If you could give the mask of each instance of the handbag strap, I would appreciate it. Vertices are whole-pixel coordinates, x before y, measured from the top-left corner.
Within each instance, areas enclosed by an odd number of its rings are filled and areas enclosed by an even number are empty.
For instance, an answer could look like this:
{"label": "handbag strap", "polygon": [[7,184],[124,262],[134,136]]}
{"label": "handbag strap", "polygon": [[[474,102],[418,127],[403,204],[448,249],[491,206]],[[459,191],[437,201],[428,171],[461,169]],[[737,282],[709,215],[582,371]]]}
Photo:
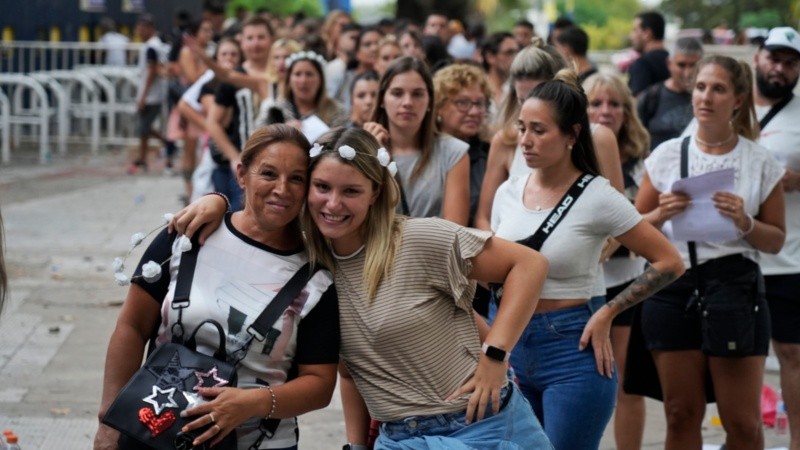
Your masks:
{"label": "handbag strap", "polygon": [[[690,264],[695,290],[695,294],[700,295],[702,292],[702,286],[697,259],[696,244],[693,240],[687,242],[689,252]],[[687,178],[689,172],[688,168],[689,164],[689,157],[688,153],[691,136],[686,136],[681,143],[680,172],[681,178]]]}
{"label": "handbag strap", "polygon": [[281,289],[252,324],[248,327],[247,331],[258,341],[263,341],[266,337],[267,332],[299,294],[303,288],[318,269],[318,265],[312,272],[310,263],[306,263],[301,267]]}
{"label": "handbag strap", "polygon": [[401,212],[403,215],[410,216],[410,208],[408,203],[406,194],[402,183],[398,174],[395,178],[396,182],[397,182],[400,193],[401,208]]}
{"label": "handbag strap", "polygon": [[791,93],[785,97],[779,102],[772,106],[766,115],[759,121],[760,129],[763,130],[772,119],[793,99],[794,95],[795,94]]}
{"label": "handbag strap", "polygon": [[172,342],[177,343],[182,343],[185,332],[182,322],[182,311],[190,305],[190,294],[200,246],[197,237],[200,233],[195,233],[195,239],[192,240],[192,245],[191,249],[182,253],[181,257],[176,281],[176,285],[171,306],[178,311],[178,316],[176,322],[171,326]]}
{"label": "handbag strap", "polygon": [[573,205],[584,191],[586,187],[595,177],[595,175],[584,173],[576,179],[567,192],[562,197],[557,205],[550,213],[535,232],[530,236],[517,242],[539,251],[546,240],[563,220]]}

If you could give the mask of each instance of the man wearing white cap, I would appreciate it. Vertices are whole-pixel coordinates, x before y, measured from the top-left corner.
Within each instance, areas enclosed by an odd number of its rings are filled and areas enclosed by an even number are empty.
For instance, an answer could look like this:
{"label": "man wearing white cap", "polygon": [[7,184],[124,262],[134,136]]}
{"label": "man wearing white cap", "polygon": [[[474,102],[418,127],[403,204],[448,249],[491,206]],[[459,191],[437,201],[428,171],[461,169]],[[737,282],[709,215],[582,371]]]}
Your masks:
{"label": "man wearing white cap", "polygon": [[800,99],[793,95],[800,73],[800,36],[797,31],[789,27],[779,27],[771,30],[766,40],[755,56],[755,82],[754,97],[757,115],[761,125],[759,143],[770,150],[774,156],[786,166],[786,173],[783,179],[786,207],[786,241],[781,252],[776,255],[762,254],[761,266],[765,276],[767,297],[772,319],[772,344],[780,364],[781,388],[789,419],[791,441],[790,450],[800,450],[800,288],[800,202],[800,124]]}

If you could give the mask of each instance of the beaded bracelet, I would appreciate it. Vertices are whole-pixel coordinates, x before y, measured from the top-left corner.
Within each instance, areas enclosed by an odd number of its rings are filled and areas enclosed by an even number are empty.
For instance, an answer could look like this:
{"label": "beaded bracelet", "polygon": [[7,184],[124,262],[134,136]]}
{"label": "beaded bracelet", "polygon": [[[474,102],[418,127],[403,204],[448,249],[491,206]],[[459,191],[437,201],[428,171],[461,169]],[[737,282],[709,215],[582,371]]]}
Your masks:
{"label": "beaded bracelet", "polygon": [[204,196],[213,195],[219,196],[220,197],[225,201],[226,205],[227,211],[231,211],[231,204],[228,198],[225,194],[218,192],[211,192],[204,194]]}
{"label": "beaded bracelet", "polygon": [[267,389],[270,393],[272,402],[271,404],[271,408],[270,412],[266,415],[265,420],[270,420],[275,412],[277,404],[277,399],[275,394],[271,386],[267,385],[263,387]]}

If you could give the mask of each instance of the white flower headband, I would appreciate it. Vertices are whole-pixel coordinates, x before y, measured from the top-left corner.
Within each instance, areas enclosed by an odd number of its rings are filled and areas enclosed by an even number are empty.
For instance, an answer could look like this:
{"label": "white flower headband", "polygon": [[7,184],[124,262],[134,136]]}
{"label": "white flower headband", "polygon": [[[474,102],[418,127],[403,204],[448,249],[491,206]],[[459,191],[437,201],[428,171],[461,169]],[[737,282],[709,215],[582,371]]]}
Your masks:
{"label": "white flower headband", "polygon": [[288,57],[285,61],[285,66],[288,68],[292,66],[296,62],[300,60],[312,60],[318,63],[320,67],[324,68],[326,64],[326,60],[322,56],[317,53],[313,51],[300,51],[294,53]]}
{"label": "white flower headband", "polygon": [[[127,253],[124,257],[116,257],[112,263],[112,269],[114,273],[114,278],[119,286],[128,286],[133,278],[143,278],[146,282],[151,283],[158,281],[161,277],[162,271],[162,267],[165,263],[169,262],[170,258],[160,263],[151,260],[142,265],[142,276],[129,277],[123,273],[125,260],[130,256],[134,249],[142,243],[146,237],[151,235],[165,226],[169,223],[173,216],[172,214],[168,213],[162,216],[162,224],[157,227],[146,234],[142,232],[138,232],[133,234],[130,239],[130,247]],[[173,244],[173,248],[172,253],[188,251],[192,249],[192,243],[188,237],[181,235]]]}
{"label": "white flower headband", "polygon": [[[391,176],[395,176],[397,172],[397,167],[396,162],[392,161],[390,154],[383,146],[377,150],[377,155],[375,156],[381,166],[385,167],[390,172]],[[348,145],[342,145],[337,149],[338,153],[342,158],[350,161],[354,160],[357,154],[356,150],[352,147]],[[318,157],[324,150],[324,147],[318,143],[315,143],[311,148],[308,155],[312,158]]]}

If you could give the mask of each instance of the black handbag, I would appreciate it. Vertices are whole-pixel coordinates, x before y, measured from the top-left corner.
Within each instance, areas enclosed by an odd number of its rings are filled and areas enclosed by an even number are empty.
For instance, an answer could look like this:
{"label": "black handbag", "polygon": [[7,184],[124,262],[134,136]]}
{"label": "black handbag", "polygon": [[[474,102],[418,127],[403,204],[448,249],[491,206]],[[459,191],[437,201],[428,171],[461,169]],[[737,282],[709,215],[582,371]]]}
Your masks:
{"label": "black handbag", "polygon": [[[188,440],[189,446],[184,448],[191,448],[191,440],[205,430],[195,430],[191,436],[184,436],[180,431],[183,426],[196,419],[196,417],[180,418],[180,412],[200,400],[197,390],[201,387],[237,386],[237,374],[234,365],[226,362],[225,335],[220,324],[212,320],[206,320],[197,327],[185,344],[170,342],[157,347],[142,366],[122,389],[106,413],[102,423],[118,430],[137,442],[136,447],[166,450],[180,448],[179,443]],[[206,355],[197,351],[195,337],[198,330],[205,324],[213,325],[219,333],[219,345],[214,355]],[[235,450],[237,446],[235,433],[231,433],[215,448],[223,450]]]}
{"label": "black handbag", "polygon": [[[226,350],[224,329],[215,320],[207,320],[200,323],[183,344],[182,312],[190,304],[189,296],[200,245],[194,242],[191,250],[182,254],[172,307],[178,311],[178,320],[172,326],[173,340],[156,348],[149,356],[144,364],[120,391],[103,418],[103,423],[121,432],[120,448],[171,450],[186,450],[208,446],[195,447],[191,444],[195,437],[203,433],[207,427],[186,434],[180,431],[183,426],[196,419],[196,417],[180,418],[180,412],[202,400],[197,392],[202,387],[235,387],[237,383],[236,366],[245,356],[253,340],[263,340],[274,323],[298,295],[316,270],[312,271],[308,263],[301,267],[269,303],[248,329],[250,338],[244,346],[229,355]],[[217,349],[213,355],[206,355],[196,350],[196,332],[207,323],[214,326],[218,332],[219,338]],[[262,419],[259,425],[261,434],[251,448],[257,449],[264,438],[271,438],[277,429],[281,419]],[[237,450],[236,432],[232,432],[213,448],[221,450]]]}

